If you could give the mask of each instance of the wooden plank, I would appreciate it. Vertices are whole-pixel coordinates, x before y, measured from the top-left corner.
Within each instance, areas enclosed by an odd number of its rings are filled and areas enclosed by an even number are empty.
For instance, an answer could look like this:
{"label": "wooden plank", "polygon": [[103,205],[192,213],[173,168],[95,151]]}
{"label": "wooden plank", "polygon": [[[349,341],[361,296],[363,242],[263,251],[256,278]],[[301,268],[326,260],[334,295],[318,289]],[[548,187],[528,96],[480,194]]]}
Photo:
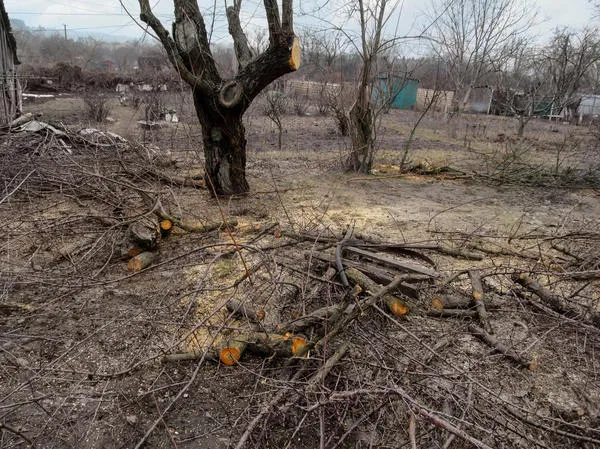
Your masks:
{"label": "wooden plank", "polygon": [[439,278],[441,275],[434,270],[415,264],[394,259],[374,253],[354,247],[349,246],[344,249],[352,253],[395,269],[400,271],[420,274],[428,276],[432,278]]}

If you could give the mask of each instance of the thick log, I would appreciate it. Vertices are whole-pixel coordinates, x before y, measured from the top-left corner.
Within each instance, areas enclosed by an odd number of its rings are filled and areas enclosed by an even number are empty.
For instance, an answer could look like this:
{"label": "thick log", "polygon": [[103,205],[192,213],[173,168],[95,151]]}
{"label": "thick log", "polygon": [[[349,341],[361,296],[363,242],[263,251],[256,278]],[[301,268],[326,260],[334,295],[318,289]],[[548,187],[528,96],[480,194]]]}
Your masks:
{"label": "thick log", "polygon": [[166,219],[162,220],[161,220],[159,224],[160,230],[162,236],[166,236],[170,234],[173,228],[173,224],[170,220]]}
{"label": "thick log", "polygon": [[130,259],[127,265],[128,270],[134,272],[138,272],[149,266],[153,261],[155,257],[155,253],[151,252],[143,252]]}
{"label": "thick log", "polygon": [[[310,344],[304,336],[300,335],[267,333],[265,332],[249,332],[225,338],[215,344],[215,347],[208,349],[206,358],[213,360],[218,360],[227,365],[232,365],[238,362],[246,350],[247,351],[267,357],[275,356],[288,358],[293,357],[304,357],[310,348]],[[201,358],[204,353],[203,351],[194,351],[190,352],[166,355],[163,359],[164,362],[187,360],[195,360]]]}
{"label": "thick log", "polygon": [[[371,294],[373,294],[382,289],[382,286],[377,284],[367,276],[352,267],[345,270],[349,280],[356,284],[360,285],[362,289]],[[408,307],[401,301],[390,293],[383,295],[383,300],[393,314],[397,316],[402,316],[408,313]]]}
{"label": "thick log", "polygon": [[509,348],[482,329],[474,325],[469,325],[470,332],[483,341],[493,349],[509,358],[524,367],[532,371],[534,371],[537,367],[537,362],[522,357],[513,350]]}
{"label": "thick log", "polygon": [[247,346],[246,342],[236,337],[235,339],[227,339],[222,342],[219,346],[218,352],[219,356],[219,360],[225,365],[232,366],[238,363]]}
{"label": "thick log", "polygon": [[225,227],[229,227],[231,228],[236,227],[238,223],[236,219],[228,219],[224,222],[212,223],[203,223],[197,220],[182,219],[170,215],[160,206],[157,211],[157,213],[161,220],[168,220],[175,226],[188,232],[195,233],[205,233]]}
{"label": "thick log", "polygon": [[443,296],[436,296],[432,298],[432,308],[437,309],[461,309],[470,308],[472,305],[471,299],[465,296],[453,296],[445,295]]}
{"label": "thick log", "polygon": [[145,219],[134,222],[129,229],[129,239],[131,243],[128,247],[135,246],[145,251],[148,250],[152,250],[156,248],[160,239],[160,228],[158,224],[151,220]]}
{"label": "thick log", "polygon": [[403,272],[422,274],[431,278],[438,278],[440,275],[436,271],[429,268],[420,266],[412,263],[400,261],[384,256],[364,250],[350,246],[345,249],[352,253],[376,262]]}
{"label": "thick log", "polygon": [[468,273],[471,280],[472,285],[473,289],[472,296],[473,303],[475,306],[479,319],[485,330],[491,334],[494,334],[493,330],[489,321],[489,315],[486,309],[484,301],[484,294],[483,287],[480,274],[476,271],[470,269]]}

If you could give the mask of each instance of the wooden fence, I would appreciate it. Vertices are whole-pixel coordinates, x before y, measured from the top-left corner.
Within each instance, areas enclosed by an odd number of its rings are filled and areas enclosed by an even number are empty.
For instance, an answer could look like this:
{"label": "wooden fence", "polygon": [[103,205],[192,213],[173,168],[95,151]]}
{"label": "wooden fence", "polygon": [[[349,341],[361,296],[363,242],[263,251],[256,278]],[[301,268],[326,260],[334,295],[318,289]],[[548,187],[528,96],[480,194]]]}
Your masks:
{"label": "wooden fence", "polygon": [[429,104],[434,96],[438,96],[435,98],[431,109],[443,112],[447,112],[451,110],[454,97],[454,91],[437,91],[433,89],[429,89],[419,88],[417,92],[417,98],[415,106],[415,110],[424,110]]}

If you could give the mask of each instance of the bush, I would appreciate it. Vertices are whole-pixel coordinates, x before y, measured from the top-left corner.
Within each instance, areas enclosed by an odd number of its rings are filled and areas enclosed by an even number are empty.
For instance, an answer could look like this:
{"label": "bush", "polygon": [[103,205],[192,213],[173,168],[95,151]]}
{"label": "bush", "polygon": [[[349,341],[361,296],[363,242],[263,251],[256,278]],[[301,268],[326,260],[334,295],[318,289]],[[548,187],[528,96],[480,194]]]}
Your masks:
{"label": "bush", "polygon": [[293,104],[293,109],[295,114],[299,116],[307,116],[310,105],[310,101],[308,97],[300,95],[296,95],[292,98]]}
{"label": "bush", "polygon": [[108,106],[108,99],[104,95],[95,93],[88,93],[90,92],[84,94],[83,98],[85,107],[85,114],[88,119],[92,121],[100,123],[105,121],[109,114],[110,110]]}

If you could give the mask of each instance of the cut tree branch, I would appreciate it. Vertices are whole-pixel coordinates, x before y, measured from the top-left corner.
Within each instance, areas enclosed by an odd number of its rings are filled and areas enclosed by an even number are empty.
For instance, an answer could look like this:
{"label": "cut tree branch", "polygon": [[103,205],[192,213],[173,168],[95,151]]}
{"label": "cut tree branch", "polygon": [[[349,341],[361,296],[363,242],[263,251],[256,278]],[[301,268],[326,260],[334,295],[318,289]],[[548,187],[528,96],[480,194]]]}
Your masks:
{"label": "cut tree branch", "polygon": [[159,20],[153,13],[148,0],[138,0],[140,5],[140,19],[152,28],[157,35],[163,46],[166,49],[169,60],[178,72],[182,79],[195,89],[200,91],[206,95],[212,95],[214,92],[214,87],[208,82],[190,71],[187,67],[178,51],[177,45]]}

